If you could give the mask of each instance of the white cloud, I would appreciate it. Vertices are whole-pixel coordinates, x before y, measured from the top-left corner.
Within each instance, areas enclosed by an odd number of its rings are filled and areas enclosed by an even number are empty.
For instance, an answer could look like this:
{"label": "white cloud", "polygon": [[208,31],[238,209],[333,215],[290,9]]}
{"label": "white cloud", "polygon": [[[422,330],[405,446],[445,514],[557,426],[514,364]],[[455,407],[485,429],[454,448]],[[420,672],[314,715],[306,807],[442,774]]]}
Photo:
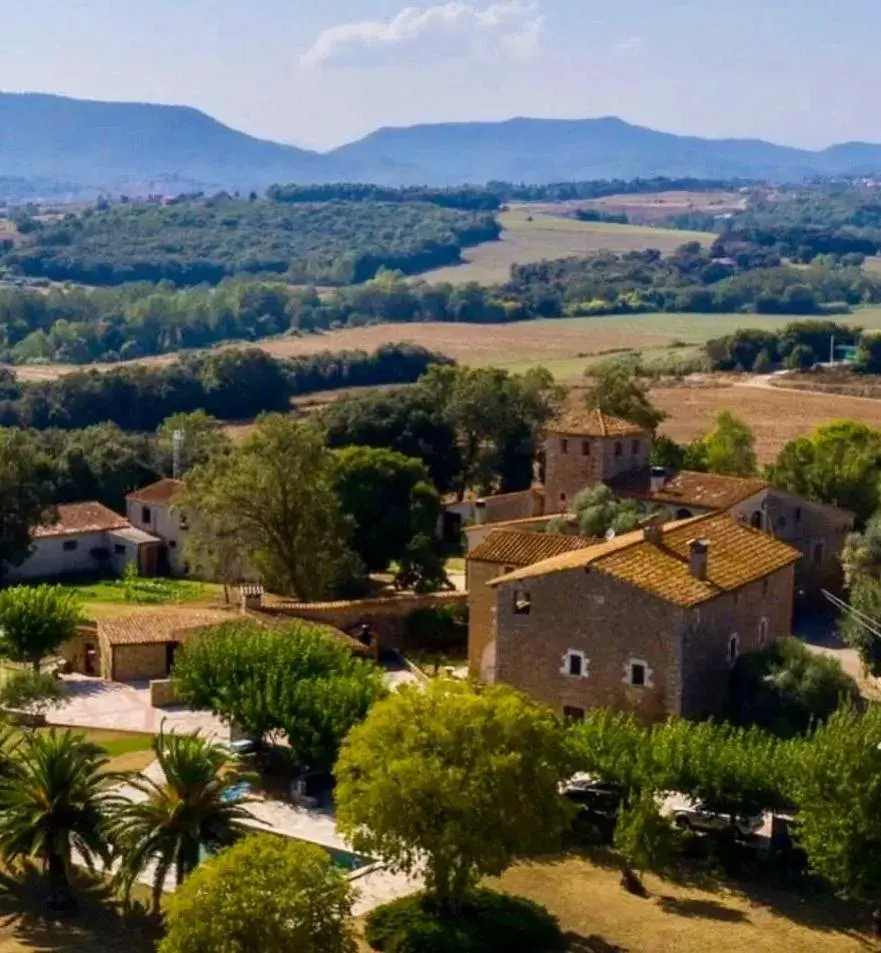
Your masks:
{"label": "white cloud", "polygon": [[631,36],[621,40],[614,45],[614,49],[625,52],[638,52],[643,50],[645,46],[645,39],[639,36]]}
{"label": "white cloud", "polygon": [[341,24],[323,31],[300,60],[303,66],[388,64],[402,59],[423,61],[427,58],[448,58],[477,53],[501,53],[516,57],[525,57],[535,52],[540,42],[543,20],[535,0],[501,0],[483,8],[456,0],[427,7],[407,7],[388,21],[368,20]]}

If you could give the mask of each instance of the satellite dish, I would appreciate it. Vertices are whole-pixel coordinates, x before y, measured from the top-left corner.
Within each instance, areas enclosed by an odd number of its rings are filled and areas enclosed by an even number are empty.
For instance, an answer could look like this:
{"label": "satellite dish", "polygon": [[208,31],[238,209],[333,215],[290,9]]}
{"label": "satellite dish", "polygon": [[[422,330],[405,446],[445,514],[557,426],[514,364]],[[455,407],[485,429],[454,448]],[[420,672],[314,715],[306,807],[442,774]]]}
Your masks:
{"label": "satellite dish", "polygon": [[606,531],[605,536],[606,541],[613,541],[616,537],[616,533],[614,529],[611,528]]}

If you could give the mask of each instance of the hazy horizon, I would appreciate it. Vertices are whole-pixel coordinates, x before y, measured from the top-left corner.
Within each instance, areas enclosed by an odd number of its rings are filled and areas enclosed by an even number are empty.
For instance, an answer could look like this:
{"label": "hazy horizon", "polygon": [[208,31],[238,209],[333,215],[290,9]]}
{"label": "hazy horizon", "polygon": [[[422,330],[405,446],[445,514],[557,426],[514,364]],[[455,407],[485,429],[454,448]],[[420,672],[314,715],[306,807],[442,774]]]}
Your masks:
{"label": "hazy horizon", "polygon": [[74,7],[62,0],[33,0],[26,5],[0,0],[4,29],[0,38],[0,89],[124,102],[135,101],[192,106],[252,135],[324,151],[383,127],[442,122],[497,121],[519,116],[578,119],[611,115],[661,131],[712,138],[758,138],[811,150],[846,141],[881,142],[881,119],[873,101],[881,76],[873,38],[881,34],[881,3],[849,0],[847,17],[837,14],[832,0],[776,0],[771,10],[758,0],[743,0],[736,9],[685,0],[622,0],[609,10],[581,0],[443,0],[408,6],[405,0],[253,0],[239,8],[224,0],[152,0],[148,6],[129,0],[83,0]]}

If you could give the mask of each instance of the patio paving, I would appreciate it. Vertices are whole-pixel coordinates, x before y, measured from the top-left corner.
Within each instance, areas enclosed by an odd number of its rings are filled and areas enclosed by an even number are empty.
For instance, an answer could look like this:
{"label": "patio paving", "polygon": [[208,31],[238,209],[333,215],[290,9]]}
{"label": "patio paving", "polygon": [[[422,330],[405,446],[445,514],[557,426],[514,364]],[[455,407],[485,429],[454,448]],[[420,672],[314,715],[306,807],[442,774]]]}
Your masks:
{"label": "patio paving", "polygon": [[199,732],[203,737],[225,741],[230,737],[230,728],[209,712],[198,712],[177,705],[161,709],[151,706],[148,683],[118,683],[80,675],[63,676],[68,698],[66,705],[47,713],[48,723],[70,726],[156,733],[163,727],[166,732],[187,733]]}

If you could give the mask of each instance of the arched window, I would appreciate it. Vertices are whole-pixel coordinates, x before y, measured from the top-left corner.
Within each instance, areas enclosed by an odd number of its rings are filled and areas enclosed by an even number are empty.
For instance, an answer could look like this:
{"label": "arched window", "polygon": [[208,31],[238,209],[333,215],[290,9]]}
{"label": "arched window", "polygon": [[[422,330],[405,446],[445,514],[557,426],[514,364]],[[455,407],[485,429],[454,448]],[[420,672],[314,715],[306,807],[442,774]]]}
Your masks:
{"label": "arched window", "polygon": [[767,618],[763,618],[759,621],[758,628],[758,644],[760,648],[766,644],[769,630],[769,621]]}
{"label": "arched window", "polygon": [[728,645],[728,658],[729,664],[733,665],[736,661],[739,655],[739,635],[735,633],[730,637]]}

